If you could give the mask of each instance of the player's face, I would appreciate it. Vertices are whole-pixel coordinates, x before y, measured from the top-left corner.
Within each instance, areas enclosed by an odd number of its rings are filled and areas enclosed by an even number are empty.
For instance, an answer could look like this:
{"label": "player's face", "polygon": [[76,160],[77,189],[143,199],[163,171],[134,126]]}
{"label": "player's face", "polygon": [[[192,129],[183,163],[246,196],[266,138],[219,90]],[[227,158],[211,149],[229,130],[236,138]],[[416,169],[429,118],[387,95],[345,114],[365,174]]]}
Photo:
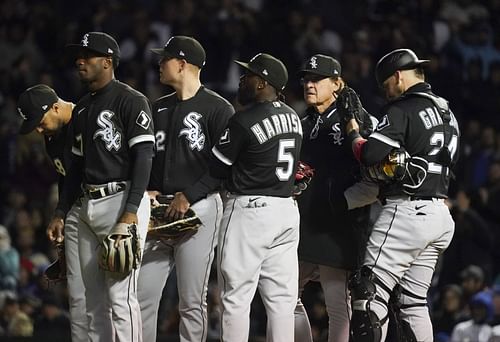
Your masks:
{"label": "player's face", "polygon": [[180,63],[183,61],[175,58],[171,58],[163,57],[159,62],[159,77],[162,84],[168,85],[172,85],[176,82],[179,77],[179,71],[181,67]]}
{"label": "player's face", "polygon": [[76,64],[78,71],[79,76],[81,81],[87,84],[99,81],[102,76],[105,69],[105,63],[111,63],[111,58],[104,56],[100,56],[90,51],[86,50],[81,50],[78,54],[76,58]]}
{"label": "player's face", "polygon": [[243,106],[248,104],[254,101],[256,96],[256,93],[258,85],[261,80],[259,76],[254,74],[250,72],[245,72],[240,78],[239,86],[238,91],[238,102]]}
{"label": "player's face", "polygon": [[320,106],[324,104],[329,102],[333,102],[333,95],[334,91],[338,90],[338,86],[337,86],[332,78],[311,74],[305,74],[301,81],[303,86],[304,96],[305,103],[309,106]]}
{"label": "player's face", "polygon": [[386,80],[384,82],[382,86],[385,93],[386,98],[389,100],[394,99],[400,96],[404,91],[402,82],[400,81],[399,72],[396,72],[395,74],[391,76]]}
{"label": "player's face", "polygon": [[59,116],[54,106],[46,112],[38,126],[35,129],[37,132],[46,136],[51,136],[55,134],[60,130],[61,126],[61,121]]}

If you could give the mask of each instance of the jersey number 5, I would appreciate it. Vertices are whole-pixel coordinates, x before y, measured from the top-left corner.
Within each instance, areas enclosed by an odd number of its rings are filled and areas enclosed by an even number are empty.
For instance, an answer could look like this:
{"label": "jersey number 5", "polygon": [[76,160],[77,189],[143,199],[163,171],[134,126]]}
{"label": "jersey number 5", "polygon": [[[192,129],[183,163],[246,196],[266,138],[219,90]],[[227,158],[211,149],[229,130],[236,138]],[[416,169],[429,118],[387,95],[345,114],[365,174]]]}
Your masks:
{"label": "jersey number 5", "polygon": [[[444,142],[444,132],[435,132],[430,139],[430,145],[434,147],[427,155],[432,156],[437,155],[439,151],[442,147]],[[448,145],[448,149],[449,149],[452,160],[454,159],[454,156],[457,151],[458,143],[458,137],[455,135],[453,135]],[[429,162],[428,169],[428,173],[438,174],[442,173],[443,166],[437,163]],[[446,175],[448,172],[448,168],[446,168]]]}
{"label": "jersey number 5", "polygon": [[276,167],[276,174],[279,180],[285,182],[289,180],[293,172],[293,166],[295,165],[294,160],[292,153],[286,150],[295,148],[295,139],[280,139],[279,142],[278,154],[277,161],[280,163],[287,163],[286,168],[282,167]]}

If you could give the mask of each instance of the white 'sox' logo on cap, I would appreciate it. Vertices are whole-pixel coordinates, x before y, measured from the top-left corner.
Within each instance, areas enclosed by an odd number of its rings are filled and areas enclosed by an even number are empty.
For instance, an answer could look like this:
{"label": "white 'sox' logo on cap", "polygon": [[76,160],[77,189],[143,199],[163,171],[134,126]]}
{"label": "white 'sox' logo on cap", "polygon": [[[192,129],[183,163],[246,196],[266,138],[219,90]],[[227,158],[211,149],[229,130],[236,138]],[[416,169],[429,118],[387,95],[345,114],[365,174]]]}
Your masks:
{"label": "white 'sox' logo on cap", "polygon": [[309,63],[312,69],[316,69],[318,66],[317,62],[317,58],[315,57],[313,57],[311,58]]}
{"label": "white 'sox' logo on cap", "polygon": [[81,42],[82,46],[87,47],[89,43],[89,35],[88,33],[84,35]]}

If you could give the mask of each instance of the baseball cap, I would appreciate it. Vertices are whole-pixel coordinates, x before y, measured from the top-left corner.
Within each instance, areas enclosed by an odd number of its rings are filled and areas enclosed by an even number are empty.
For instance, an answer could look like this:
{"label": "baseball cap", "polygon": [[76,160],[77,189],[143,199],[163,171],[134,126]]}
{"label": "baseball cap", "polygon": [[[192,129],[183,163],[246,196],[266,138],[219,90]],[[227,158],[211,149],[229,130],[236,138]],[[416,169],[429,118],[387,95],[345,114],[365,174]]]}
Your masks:
{"label": "baseball cap", "polygon": [[376,66],[376,80],[380,87],[383,83],[398,70],[409,70],[414,69],[431,61],[428,60],[420,60],[412,50],[408,49],[397,49],[390,52],[381,58],[378,62]]}
{"label": "baseball cap", "polygon": [[286,68],[284,64],[278,59],[268,54],[264,53],[259,53],[251,59],[248,63],[234,60],[234,62],[246,69],[262,78],[271,84],[276,90],[280,91],[284,89],[288,80],[288,73]]}
{"label": "baseball cap", "polygon": [[172,36],[167,42],[163,48],[155,48],[151,49],[152,52],[159,55],[164,57],[171,58],[185,59],[189,63],[197,66],[201,68],[203,67],[205,63],[206,55],[205,51],[201,44],[195,39],[191,37],[185,36]]}
{"label": "baseball cap", "polygon": [[24,120],[20,128],[19,134],[27,134],[34,130],[40,123],[45,114],[52,106],[52,105],[58,101],[58,97],[54,90],[48,86],[43,84],[38,84],[25,90],[19,97],[17,109],[20,115]]}
{"label": "baseball cap", "polygon": [[303,69],[298,73],[302,77],[305,73],[309,73],[327,77],[339,77],[341,74],[341,66],[339,62],[333,57],[321,54],[316,54],[309,58],[304,65]]}
{"label": "baseball cap", "polygon": [[89,32],[84,34],[79,44],[70,44],[66,45],[66,49],[70,54],[74,54],[83,49],[90,50],[103,55],[108,56],[114,57],[118,59],[120,58],[120,51],[119,46],[115,39],[108,34],[103,32]]}

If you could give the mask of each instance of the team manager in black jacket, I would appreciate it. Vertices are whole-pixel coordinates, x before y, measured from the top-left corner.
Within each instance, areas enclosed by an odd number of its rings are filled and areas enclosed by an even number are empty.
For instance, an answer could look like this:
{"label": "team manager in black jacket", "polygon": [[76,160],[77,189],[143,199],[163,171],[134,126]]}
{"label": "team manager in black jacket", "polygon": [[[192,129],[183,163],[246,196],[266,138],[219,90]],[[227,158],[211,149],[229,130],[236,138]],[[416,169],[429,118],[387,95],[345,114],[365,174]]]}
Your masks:
{"label": "team manager in black jacket", "polygon": [[[350,271],[358,267],[368,233],[369,219],[369,204],[375,200],[378,190],[376,186],[360,182],[359,163],[354,159],[349,141],[345,138],[335,103],[338,93],[344,85],[341,75],[341,67],[338,61],[327,55],[315,55],[307,60],[301,74],[305,100],[308,107],[302,120],[303,132],[303,144],[301,152],[301,160],[315,169],[315,175],[308,188],[297,198],[301,217],[300,228],[299,259],[299,296],[296,313],[295,341],[312,341],[311,331],[305,310],[300,300],[304,286],[310,281],[320,281],[323,289],[329,320],[329,341],[349,341],[350,300],[347,285]],[[365,130],[370,132],[373,125],[370,116],[366,113]]]}

